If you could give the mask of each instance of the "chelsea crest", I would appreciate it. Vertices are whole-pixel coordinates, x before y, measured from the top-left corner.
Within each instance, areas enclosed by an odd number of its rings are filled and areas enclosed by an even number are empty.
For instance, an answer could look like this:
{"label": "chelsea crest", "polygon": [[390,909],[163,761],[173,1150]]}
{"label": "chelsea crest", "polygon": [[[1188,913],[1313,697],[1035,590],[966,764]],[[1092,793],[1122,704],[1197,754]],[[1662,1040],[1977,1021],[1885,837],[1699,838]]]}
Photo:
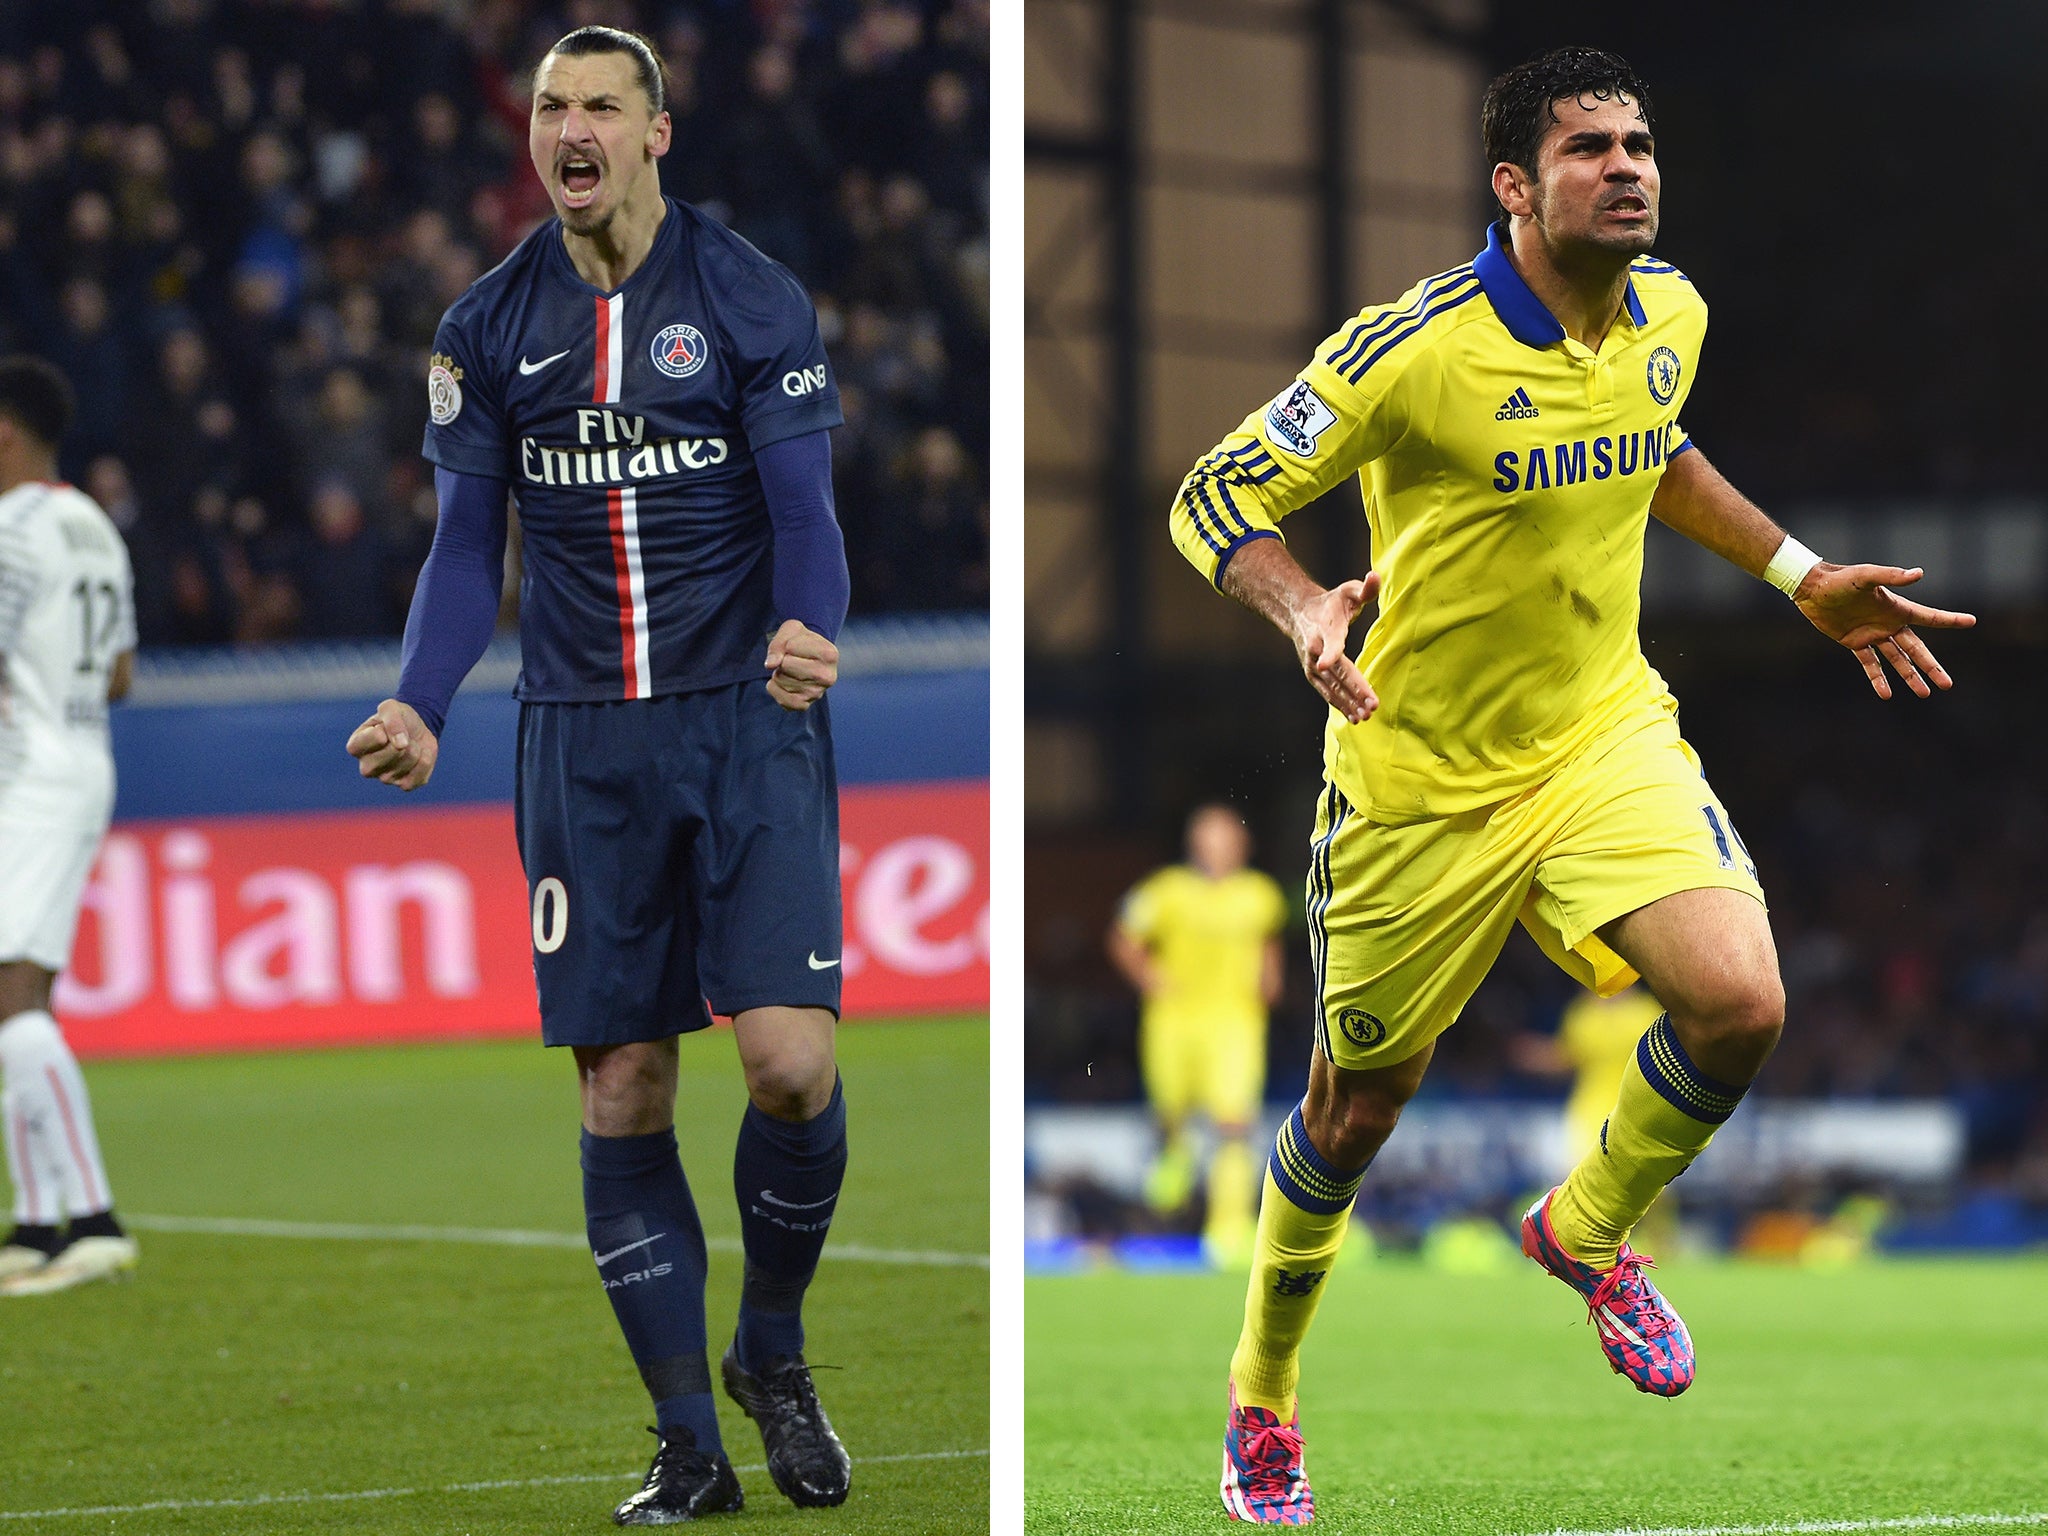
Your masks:
{"label": "chelsea crest", "polygon": [[1681,363],[1676,353],[1668,346],[1660,346],[1650,356],[1647,367],[1647,380],[1649,391],[1656,403],[1660,405],[1669,404],[1675,395],[1681,374]]}

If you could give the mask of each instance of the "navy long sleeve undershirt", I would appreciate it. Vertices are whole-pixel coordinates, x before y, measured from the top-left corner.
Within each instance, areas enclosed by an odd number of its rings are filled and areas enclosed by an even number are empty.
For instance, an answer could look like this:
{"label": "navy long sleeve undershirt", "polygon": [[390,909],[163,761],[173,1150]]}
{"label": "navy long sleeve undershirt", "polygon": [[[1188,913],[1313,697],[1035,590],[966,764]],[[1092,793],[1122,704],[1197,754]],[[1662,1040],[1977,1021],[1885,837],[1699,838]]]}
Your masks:
{"label": "navy long sleeve undershirt", "polygon": [[414,708],[437,738],[457,688],[483,654],[493,635],[502,592],[507,529],[507,482],[496,478],[465,474],[436,467],[435,480],[439,511],[434,538],[418,579],[405,630],[397,700]]}
{"label": "navy long sleeve undershirt", "polygon": [[842,536],[834,510],[829,431],[817,430],[771,444],[758,450],[755,460],[773,528],[773,602],[778,622],[793,618],[835,641],[847,613],[851,586]]}
{"label": "navy long sleeve undershirt", "polygon": [[[485,651],[493,634],[502,591],[507,527],[507,482],[438,468],[434,476],[440,510],[433,542],[419,577],[405,629],[398,700],[414,708],[438,737],[457,688]],[[846,616],[851,589],[842,536],[834,514],[829,431],[818,430],[763,447],[755,457],[773,529],[773,601],[778,620],[796,618],[815,631],[835,640]]]}

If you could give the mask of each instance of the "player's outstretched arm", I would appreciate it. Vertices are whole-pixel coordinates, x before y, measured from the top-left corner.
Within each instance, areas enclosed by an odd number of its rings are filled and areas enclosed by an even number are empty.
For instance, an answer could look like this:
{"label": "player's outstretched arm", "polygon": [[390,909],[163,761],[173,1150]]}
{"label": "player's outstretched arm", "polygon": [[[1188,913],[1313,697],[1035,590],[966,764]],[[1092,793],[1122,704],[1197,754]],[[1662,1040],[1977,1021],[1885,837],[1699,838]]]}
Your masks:
{"label": "player's outstretched arm", "polygon": [[438,755],[438,739],[411,705],[389,698],[380,704],[376,713],[355,730],[347,741],[347,751],[358,760],[361,775],[409,791],[425,786],[432,774]]}
{"label": "player's outstretched arm", "polygon": [[1377,697],[1347,653],[1348,630],[1360,612],[1377,596],[1381,580],[1376,572],[1324,590],[1302,569],[1278,538],[1262,538],[1243,543],[1223,572],[1221,590],[1270,621],[1292,640],[1306,677],[1319,694],[1353,724],[1364,722],[1378,708]]}
{"label": "player's outstretched arm", "polygon": [[1817,559],[1722,477],[1695,447],[1671,458],[1649,509],[1661,522],[1754,575],[1781,586],[1818,630],[1854,652],[1879,698],[1893,696],[1886,664],[1921,698],[1953,683],[1912,626],[1951,629],[1974,626],[1974,615],[1932,608],[1907,600],[1891,589],[1920,581],[1923,571],[1875,565],[1840,565]]}

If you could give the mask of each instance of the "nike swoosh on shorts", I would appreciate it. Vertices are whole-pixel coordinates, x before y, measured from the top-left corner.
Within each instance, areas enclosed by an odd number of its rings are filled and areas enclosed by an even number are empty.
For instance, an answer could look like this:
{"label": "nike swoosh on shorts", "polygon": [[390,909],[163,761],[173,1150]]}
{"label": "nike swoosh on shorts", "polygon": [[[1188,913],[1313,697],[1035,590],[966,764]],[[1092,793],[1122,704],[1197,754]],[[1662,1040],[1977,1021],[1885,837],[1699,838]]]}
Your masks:
{"label": "nike swoosh on shorts", "polygon": [[807,957],[810,968],[814,970],[824,970],[837,966],[842,962],[837,957],[828,961],[820,961],[813,950]]}

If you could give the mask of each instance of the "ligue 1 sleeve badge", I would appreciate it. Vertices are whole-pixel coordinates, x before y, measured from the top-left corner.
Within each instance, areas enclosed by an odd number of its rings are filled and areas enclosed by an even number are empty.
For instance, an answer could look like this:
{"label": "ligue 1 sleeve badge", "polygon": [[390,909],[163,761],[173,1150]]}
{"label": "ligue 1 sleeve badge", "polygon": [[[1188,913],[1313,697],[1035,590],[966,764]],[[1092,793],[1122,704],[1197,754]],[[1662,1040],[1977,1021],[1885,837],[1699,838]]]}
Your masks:
{"label": "ligue 1 sleeve badge", "polygon": [[708,357],[708,347],[702,334],[690,324],[678,323],[664,328],[653,339],[650,350],[652,363],[664,374],[675,379],[686,378],[700,371]]}
{"label": "ligue 1 sleeve badge", "polygon": [[452,422],[460,412],[463,402],[460,381],[464,373],[451,356],[436,353],[431,356],[428,377],[430,414],[433,424],[444,426]]}
{"label": "ligue 1 sleeve badge", "polygon": [[1660,405],[1669,404],[1674,397],[1681,374],[1681,363],[1676,353],[1670,347],[1660,346],[1650,356],[1647,367],[1648,388],[1655,402]]}

